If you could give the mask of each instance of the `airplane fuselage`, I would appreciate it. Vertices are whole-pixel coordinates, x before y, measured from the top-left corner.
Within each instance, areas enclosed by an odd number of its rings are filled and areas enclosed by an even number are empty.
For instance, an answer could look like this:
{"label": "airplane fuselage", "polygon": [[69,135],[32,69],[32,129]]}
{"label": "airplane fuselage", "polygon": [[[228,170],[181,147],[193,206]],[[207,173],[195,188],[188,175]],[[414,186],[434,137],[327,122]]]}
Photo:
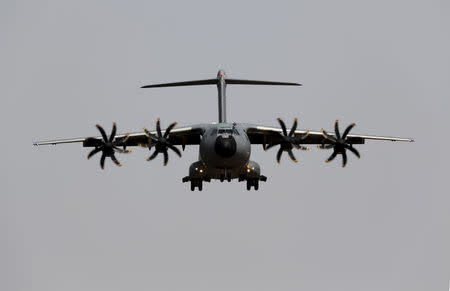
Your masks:
{"label": "airplane fuselage", "polygon": [[256,162],[250,161],[251,149],[251,143],[245,131],[239,124],[233,123],[219,123],[210,126],[204,133],[201,140],[199,148],[199,161],[192,164],[189,170],[189,180],[208,181],[212,179],[225,180],[229,181],[233,179],[238,179],[242,181],[247,180],[259,180],[260,176],[260,167]]}
{"label": "airplane fuselage", "polygon": [[206,130],[201,140],[199,149],[200,153],[200,159],[211,168],[232,170],[244,167],[248,163],[251,152],[251,145],[246,133],[241,127],[236,124],[223,123],[219,123]]}

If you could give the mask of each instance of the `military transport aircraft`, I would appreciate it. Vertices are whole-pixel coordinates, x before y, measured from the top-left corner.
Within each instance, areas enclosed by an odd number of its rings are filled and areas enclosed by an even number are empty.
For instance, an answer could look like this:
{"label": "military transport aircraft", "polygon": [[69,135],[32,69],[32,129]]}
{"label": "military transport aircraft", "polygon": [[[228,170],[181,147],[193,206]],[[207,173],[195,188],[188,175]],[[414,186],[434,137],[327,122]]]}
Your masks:
{"label": "military transport aircraft", "polygon": [[227,122],[226,115],[226,86],[230,84],[253,85],[277,85],[302,86],[296,83],[235,79],[227,78],[224,71],[220,69],[216,78],[203,80],[148,85],[140,88],[147,88],[204,85],[216,85],[218,90],[218,123],[192,125],[183,127],[176,127],[177,123],[170,124],[165,130],[161,128],[160,119],[156,120],[156,130],[151,131],[145,128],[142,132],[120,134],[116,134],[117,124],[113,123],[111,134],[107,136],[104,129],[99,125],[95,125],[102,136],[82,138],[43,141],[35,142],[34,145],[52,145],[66,143],[82,143],[84,147],[91,147],[95,148],[88,154],[87,159],[101,152],[100,165],[104,169],[105,158],[109,157],[117,166],[121,166],[114,153],[129,153],[128,147],[138,146],[147,148],[154,151],[146,160],[150,161],[162,153],[164,166],[168,163],[170,150],[181,158],[181,151],[175,146],[180,145],[184,151],[186,145],[199,145],[199,159],[192,164],[189,169],[189,175],[183,178],[182,182],[190,182],[192,192],[197,188],[200,192],[203,187],[203,182],[209,182],[213,179],[229,182],[234,179],[246,182],[248,191],[252,188],[258,190],[260,181],[266,181],[266,177],[261,174],[260,166],[255,162],[250,160],[252,144],[261,144],[266,151],[275,146],[279,146],[276,156],[278,163],[285,151],[293,162],[297,162],[292,149],[307,150],[305,146],[314,144],[323,149],[333,150],[326,162],[330,162],[339,154],[342,158],[342,168],[347,165],[347,149],[359,158],[361,154],[352,146],[356,144],[362,144],[367,140],[398,141],[412,142],[412,139],[404,138],[349,134],[355,123],[349,124],[341,134],[337,119],[334,125],[334,134],[323,130],[319,131],[301,130],[297,129],[298,121],[294,119],[292,127],[288,130],[282,119],[278,118],[279,127],[264,126],[253,124]]}

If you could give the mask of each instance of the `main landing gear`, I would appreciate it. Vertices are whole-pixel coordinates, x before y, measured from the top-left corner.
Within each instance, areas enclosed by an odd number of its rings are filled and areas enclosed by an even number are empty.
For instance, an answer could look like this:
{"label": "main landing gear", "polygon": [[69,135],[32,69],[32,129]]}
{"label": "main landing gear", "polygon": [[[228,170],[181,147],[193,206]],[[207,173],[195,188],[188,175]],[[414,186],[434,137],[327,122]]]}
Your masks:
{"label": "main landing gear", "polygon": [[[259,182],[266,182],[268,177],[261,175],[259,177],[255,178],[250,178],[242,176],[240,176],[238,181],[241,182],[246,181],[247,189],[249,192],[253,187],[256,192],[259,188]],[[212,180],[208,178],[192,178],[188,176],[187,176],[182,179],[182,183],[190,182],[190,185],[191,191],[195,191],[197,187],[198,191],[202,191],[203,189],[203,182],[209,182]],[[229,179],[225,175],[224,179],[218,179],[222,181],[230,181],[233,179]]]}
{"label": "main landing gear", "polygon": [[195,188],[198,188],[199,192],[203,190],[203,182],[210,182],[210,179],[206,178],[202,179],[203,178],[191,178],[188,176],[187,176],[182,179],[182,181],[183,183],[188,182],[190,182],[191,186],[190,184],[191,191],[195,191]]}
{"label": "main landing gear", "polygon": [[196,187],[197,187],[199,191],[202,191],[203,187],[203,181],[200,179],[194,179],[192,180],[191,181],[191,191],[194,191]]}
{"label": "main landing gear", "polygon": [[252,186],[253,188],[254,186],[254,188],[256,192],[259,188],[259,180],[255,179],[249,179],[251,180],[247,180],[247,190],[250,191]]}
{"label": "main landing gear", "polygon": [[246,187],[248,191],[250,191],[252,187],[253,187],[256,192],[259,188],[259,183],[260,181],[265,182],[267,181],[267,177],[262,175],[261,175],[257,178],[249,178],[241,177],[239,178],[239,182],[246,181]]}

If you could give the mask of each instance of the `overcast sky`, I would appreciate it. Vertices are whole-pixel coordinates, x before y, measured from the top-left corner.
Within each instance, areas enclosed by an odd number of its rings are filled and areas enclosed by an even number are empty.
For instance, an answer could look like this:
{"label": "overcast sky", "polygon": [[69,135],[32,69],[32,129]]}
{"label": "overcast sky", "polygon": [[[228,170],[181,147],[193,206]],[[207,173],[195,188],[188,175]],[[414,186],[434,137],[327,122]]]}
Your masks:
{"label": "overcast sky", "polygon": [[[0,289],[12,291],[131,290],[203,291],[222,290],[343,290],[347,291],[376,290],[447,290],[450,277],[449,115],[450,101],[450,2],[442,0],[320,1],[15,1],[0,1],[0,115],[3,150],[0,172],[2,188],[0,196]],[[181,125],[217,121],[217,94],[215,86],[155,89],[138,89],[148,83],[213,78],[221,67],[230,77],[299,82],[303,87],[228,86],[228,121],[277,125],[276,118],[281,117],[290,125],[294,117],[299,117],[301,129],[331,129],[335,119],[340,119],[343,126],[356,121],[355,133],[416,138],[416,143],[369,142],[357,147],[362,156],[359,161],[351,154],[347,168],[341,169],[339,160],[326,165],[327,151],[296,152],[300,164],[291,163],[284,155],[281,165],[275,162],[276,149],[266,152],[256,145],[252,150],[252,159],[258,162],[269,181],[260,185],[260,191],[246,192],[244,183],[206,183],[203,192],[192,192],[180,179],[188,174],[188,166],[198,158],[198,146],[187,147],[181,159],[172,155],[168,166],[163,168],[161,158],[147,163],[148,149],[137,149],[130,155],[117,157],[125,166],[118,169],[108,160],[104,172],[98,166],[98,156],[89,161],[85,158],[89,150],[75,144],[33,148],[34,140],[98,135],[94,125],[99,122],[109,131],[114,120],[121,132],[136,131],[145,126],[154,128],[155,119],[160,117],[164,126],[176,120]]]}

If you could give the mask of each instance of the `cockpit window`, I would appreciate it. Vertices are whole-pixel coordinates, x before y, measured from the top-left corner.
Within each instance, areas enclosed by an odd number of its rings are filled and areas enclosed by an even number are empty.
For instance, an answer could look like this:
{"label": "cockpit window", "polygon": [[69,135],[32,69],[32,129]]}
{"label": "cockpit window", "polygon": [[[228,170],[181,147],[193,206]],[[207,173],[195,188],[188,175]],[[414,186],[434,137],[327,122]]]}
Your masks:
{"label": "cockpit window", "polygon": [[231,129],[219,129],[218,132],[220,134],[232,134],[233,132],[233,130]]}
{"label": "cockpit window", "polygon": [[239,135],[238,131],[237,130],[233,128],[234,129],[228,128],[223,128],[218,130],[218,134],[220,134]]}

